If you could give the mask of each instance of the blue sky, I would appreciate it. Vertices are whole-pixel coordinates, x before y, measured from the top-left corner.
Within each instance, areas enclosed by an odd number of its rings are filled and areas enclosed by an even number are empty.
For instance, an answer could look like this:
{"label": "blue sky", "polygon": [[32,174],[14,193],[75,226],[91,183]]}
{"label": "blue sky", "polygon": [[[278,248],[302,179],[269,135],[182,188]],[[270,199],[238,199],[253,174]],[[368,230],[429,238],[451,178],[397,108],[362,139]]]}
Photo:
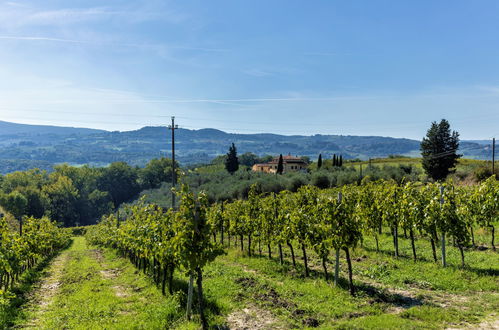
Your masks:
{"label": "blue sky", "polygon": [[379,135],[421,139],[432,121],[447,118],[463,139],[486,139],[499,134],[499,1],[464,1],[380,1],[302,1],[286,0],[134,1],[0,1],[0,120],[30,123],[102,128],[112,130],[127,130],[149,125],[166,125],[171,115],[176,115],[179,126],[187,128],[211,127],[233,132],[269,132],[287,134],[307,134]]}

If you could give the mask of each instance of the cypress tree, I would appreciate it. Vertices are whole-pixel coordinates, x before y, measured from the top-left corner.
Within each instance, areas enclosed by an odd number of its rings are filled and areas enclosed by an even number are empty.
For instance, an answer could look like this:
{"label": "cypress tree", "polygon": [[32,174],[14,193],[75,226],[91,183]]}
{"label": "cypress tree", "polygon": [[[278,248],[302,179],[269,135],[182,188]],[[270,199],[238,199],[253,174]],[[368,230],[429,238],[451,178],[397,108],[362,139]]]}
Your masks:
{"label": "cypress tree", "polygon": [[276,174],[282,174],[283,172],[283,159],[282,154],[280,154],[278,162]]}
{"label": "cypress tree", "polygon": [[449,122],[443,118],[440,123],[434,122],[432,124],[426,135],[421,142],[422,165],[428,176],[437,181],[440,180],[444,180],[449,174],[455,172],[454,168],[461,155],[456,154],[459,146],[459,134],[455,131],[451,132]]}
{"label": "cypress tree", "polygon": [[337,161],[336,154],[333,154],[333,166],[337,166]]}
{"label": "cypress tree", "polygon": [[227,171],[231,174],[232,174],[237,171],[239,167],[239,163],[237,155],[237,151],[235,146],[233,142],[232,145],[229,149],[229,151],[226,156],[225,163],[225,167]]}
{"label": "cypress tree", "polygon": [[322,166],[322,156],[323,155],[319,154],[317,165],[317,167],[319,170]]}
{"label": "cypress tree", "polygon": [[342,155],[340,155],[339,158],[339,162],[338,166],[341,167],[342,167],[343,163]]}

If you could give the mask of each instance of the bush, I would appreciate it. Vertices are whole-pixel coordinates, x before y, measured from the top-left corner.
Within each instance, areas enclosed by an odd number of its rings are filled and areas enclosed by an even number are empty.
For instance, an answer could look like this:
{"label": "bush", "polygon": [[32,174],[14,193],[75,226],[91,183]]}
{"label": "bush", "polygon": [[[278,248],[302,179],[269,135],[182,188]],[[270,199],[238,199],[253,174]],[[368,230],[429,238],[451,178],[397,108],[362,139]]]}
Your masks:
{"label": "bush", "polygon": [[473,175],[474,173],[474,177],[479,181],[483,181],[490,177],[493,174],[491,168],[487,167],[480,167],[476,169],[475,168]]}
{"label": "bush", "polygon": [[311,184],[321,189],[324,189],[329,188],[330,184],[330,180],[327,174],[318,172],[316,173],[314,173],[311,180]]}
{"label": "bush", "polygon": [[72,237],[73,236],[83,236],[85,235],[88,228],[88,227],[92,227],[90,226],[80,226],[76,227],[70,227]]}
{"label": "bush", "polygon": [[308,182],[307,178],[303,175],[299,175],[291,177],[287,185],[287,190],[294,192],[298,191],[299,188],[305,185],[307,185]]}

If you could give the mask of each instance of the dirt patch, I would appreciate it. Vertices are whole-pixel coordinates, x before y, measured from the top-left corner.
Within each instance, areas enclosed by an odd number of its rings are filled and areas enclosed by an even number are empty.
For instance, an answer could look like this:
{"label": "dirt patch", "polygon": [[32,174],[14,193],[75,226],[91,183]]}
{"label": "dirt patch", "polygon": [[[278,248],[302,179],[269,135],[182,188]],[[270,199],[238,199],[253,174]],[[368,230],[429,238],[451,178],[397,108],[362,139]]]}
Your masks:
{"label": "dirt patch", "polygon": [[35,311],[35,317],[24,327],[37,327],[41,315],[46,312],[49,307],[52,303],[55,296],[61,284],[61,279],[64,266],[69,258],[68,254],[62,254],[55,258],[50,267],[47,276],[40,283],[39,287],[34,290],[30,295],[29,299],[30,301],[28,309]]}
{"label": "dirt patch", "polygon": [[104,269],[106,270],[101,270],[100,273],[101,274],[103,278],[108,279],[113,279],[117,277],[118,277],[121,272],[121,270],[119,269]]}
{"label": "dirt patch", "polygon": [[314,318],[310,317],[305,319],[302,321],[302,324],[308,327],[312,327],[314,328],[319,326],[320,324],[318,320]]}
{"label": "dirt patch", "polygon": [[461,305],[465,304],[471,300],[473,298],[470,296],[464,296],[446,293],[442,292],[442,293],[435,294],[430,297],[430,301],[440,307],[445,308],[453,306],[460,306],[461,310],[462,309],[464,308]]}
{"label": "dirt patch", "polygon": [[284,299],[272,288],[266,288],[266,291],[262,293],[256,294],[255,297],[258,300],[267,304],[268,304],[273,307],[281,307],[287,309],[291,309],[296,308],[296,304],[292,302],[288,301]]}
{"label": "dirt patch", "polygon": [[266,284],[261,284],[255,279],[251,277],[241,277],[236,279],[235,278],[235,283],[241,285],[245,290],[252,289],[256,289],[260,292],[254,293],[254,298],[261,303],[275,307],[279,307],[291,310],[296,308],[296,304],[283,299],[275,289],[271,287]]}
{"label": "dirt patch", "polygon": [[100,263],[102,263],[104,260],[104,258],[102,254],[102,251],[98,249],[91,249],[93,250],[89,250],[89,251],[96,260]]}
{"label": "dirt patch", "polygon": [[477,329],[499,329],[499,319],[497,319],[493,321],[486,321],[479,324],[478,325],[476,328]]}
{"label": "dirt patch", "polygon": [[260,309],[256,307],[252,306],[232,313],[227,317],[227,323],[230,329],[235,330],[252,330],[275,329],[286,329],[281,325],[279,325],[277,320],[272,316],[270,312]]}
{"label": "dirt patch", "polygon": [[453,330],[470,329],[491,330],[495,329],[493,330],[499,329],[499,317],[497,314],[493,314],[489,316],[489,319],[478,324],[465,324],[461,326],[455,327],[451,327],[445,329],[447,330]]}
{"label": "dirt patch", "polygon": [[121,298],[125,298],[129,296],[128,292],[127,292],[126,288],[120,285],[116,285],[111,288],[114,290],[116,296]]}
{"label": "dirt patch", "polygon": [[257,282],[254,278],[248,277],[241,277],[234,280],[235,282],[236,283],[244,287],[245,288],[251,287],[255,287],[258,283]]}

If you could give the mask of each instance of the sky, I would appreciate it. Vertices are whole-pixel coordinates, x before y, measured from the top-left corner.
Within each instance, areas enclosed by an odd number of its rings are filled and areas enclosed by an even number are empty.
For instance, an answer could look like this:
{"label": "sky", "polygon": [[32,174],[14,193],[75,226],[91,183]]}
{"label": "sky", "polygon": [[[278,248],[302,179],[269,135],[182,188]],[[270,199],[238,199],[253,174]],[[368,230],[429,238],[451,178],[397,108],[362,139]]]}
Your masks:
{"label": "sky", "polygon": [[230,132],[247,133],[374,135],[421,139],[432,122],[446,118],[463,139],[488,139],[499,135],[499,1],[429,0],[408,1],[390,0],[309,1],[287,0],[238,0],[182,1],[152,0],[118,1],[86,0],[0,1],[0,120],[23,123],[100,128],[110,130],[131,130],[146,126],[168,125],[172,115],[180,127],[190,129],[215,128]]}

